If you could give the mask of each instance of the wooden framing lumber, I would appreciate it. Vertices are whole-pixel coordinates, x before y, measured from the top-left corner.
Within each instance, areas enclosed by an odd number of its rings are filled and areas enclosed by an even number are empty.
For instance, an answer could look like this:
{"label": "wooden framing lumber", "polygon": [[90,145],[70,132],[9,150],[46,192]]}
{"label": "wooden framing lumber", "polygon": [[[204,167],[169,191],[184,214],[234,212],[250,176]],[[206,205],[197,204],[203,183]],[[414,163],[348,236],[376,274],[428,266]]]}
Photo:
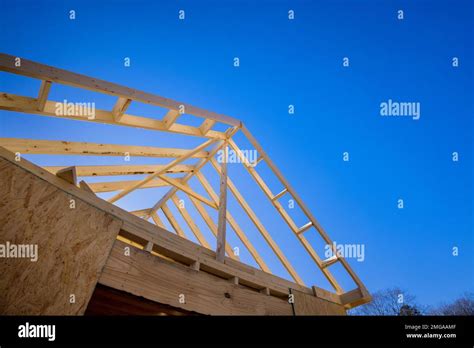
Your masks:
{"label": "wooden framing lumber", "polygon": [[[0,138],[0,146],[4,147],[13,152],[19,152],[23,154],[79,155],[92,156],[118,156],[122,157],[126,155],[133,157],[175,158],[185,154],[190,150],[186,149],[164,148],[145,146],[120,145],[110,144],[105,144],[82,142],[74,142],[59,140],[41,140],[29,139],[7,138]],[[206,151],[200,151],[192,156],[192,158],[205,158],[210,154]]]}
{"label": "wooden framing lumber", "polygon": [[38,96],[37,106],[37,110],[39,111],[43,111],[48,97],[51,86],[51,82],[43,80],[41,84]]}
{"label": "wooden framing lumber", "polygon": [[184,232],[181,227],[178,223],[176,219],[174,217],[171,211],[166,204],[161,207],[161,208],[165,216],[168,220],[175,231],[177,235],[181,236],[179,237],[187,238]]}
{"label": "wooden framing lumber", "polygon": [[203,135],[206,135],[215,124],[216,122],[215,120],[207,119],[203,121],[203,122],[199,127],[200,130]]}
{"label": "wooden framing lumber", "polygon": [[[77,185],[77,176],[147,175],[143,179],[112,182],[80,183],[81,193],[93,198],[100,199],[91,192],[118,192],[108,201],[115,202],[137,189],[167,186],[172,186],[169,191],[150,208],[138,211],[145,222],[151,217],[159,229],[164,229],[157,212],[160,208],[181,239],[187,237],[166,204],[169,200],[176,204],[177,199],[176,192],[180,190],[187,194],[196,209],[217,239],[217,250],[212,256],[220,261],[233,262],[236,257],[228,244],[222,249],[227,221],[263,271],[270,271],[227,209],[226,202],[227,189],[221,189],[224,182],[240,205],[297,284],[303,284],[301,279],[273,240],[268,232],[227,175],[226,170],[217,164],[213,155],[224,145],[227,152],[227,144],[236,152],[246,169],[280,215],[306,251],[327,278],[337,294],[323,294],[347,308],[370,300],[370,295],[361,281],[344,258],[340,256],[322,260],[306,237],[309,230],[318,233],[328,245],[334,245],[328,235],[246,127],[238,120],[158,96],[97,79],[21,59],[21,65],[14,64],[20,58],[0,53],[0,70],[41,80],[41,86],[37,98],[33,98],[0,92],[0,110],[14,111],[31,114],[153,130],[207,138],[206,142],[191,150],[182,149],[46,140],[0,138],[0,147],[22,154],[43,154],[103,156],[130,156],[172,158],[170,163],[162,165],[147,165],[113,166],[107,165],[85,166],[45,166],[45,170],[57,175],[64,184],[71,186]],[[67,85],[115,96],[117,100],[112,110],[96,110],[90,115],[84,115],[79,111],[63,113],[58,111],[57,102],[48,99],[52,83]],[[127,109],[132,101],[150,104],[168,110],[162,120],[127,114]],[[145,248],[152,248],[162,256],[187,260],[183,255],[175,255],[145,236],[125,231],[125,239]],[[340,263],[358,288],[345,293],[328,267],[336,262]],[[286,194],[294,200],[309,220],[302,226],[298,226],[279,200]],[[257,160],[250,164],[231,137],[240,129],[258,154]],[[200,170],[209,160],[222,178],[220,194],[224,197],[218,197]],[[263,160],[283,186],[283,190],[275,195],[255,167]],[[204,247],[209,245],[187,211],[178,209],[192,232]],[[198,127],[176,123],[181,113],[204,118]],[[191,189],[188,182],[195,174],[211,199],[207,198]],[[222,268],[198,260],[190,260],[207,272]],[[218,220],[213,222],[201,202],[218,210]],[[240,285],[253,284],[250,280],[233,273],[230,278],[237,279]],[[270,296],[275,291],[272,287],[259,285],[256,289]],[[219,122],[229,126],[225,132],[214,131],[213,126]],[[200,159],[196,165],[186,165],[181,163],[190,158]],[[177,179],[164,174],[185,173],[183,177]],[[209,151],[204,150],[213,143],[213,148]]]}
{"label": "wooden framing lumber", "polygon": [[[312,223],[318,232],[329,245],[333,245],[331,240],[325,231],[299,196],[290,185],[275,165],[270,159],[257,141],[244,125],[241,130],[250,142],[260,154],[278,178],[285,186],[289,192]],[[370,300],[370,296],[364,285],[360,279],[355,273],[347,262],[344,257],[340,257],[339,260],[345,269],[365,296]],[[319,261],[318,265],[331,283],[338,293],[342,293],[343,291],[334,278],[325,268],[321,268],[321,264]],[[300,236],[300,239],[307,250],[309,243],[304,236]],[[314,256],[314,249],[313,252],[307,251],[312,255],[313,259],[317,260]]]}
{"label": "wooden framing lumber", "polygon": [[151,217],[155,224],[160,227],[164,229],[165,228],[163,222],[162,222],[160,217],[159,216],[155,211],[152,215],[151,213]]}
{"label": "wooden framing lumber", "polygon": [[[253,245],[247,237],[243,231],[229,211],[227,211],[227,220],[234,231],[244,245],[262,270],[268,273],[272,273],[269,268]],[[197,172],[196,176],[207,192],[217,204],[220,200],[214,190],[205,177],[201,172]]]}
{"label": "wooden framing lumber", "polygon": [[176,208],[180,213],[183,218],[201,245],[209,249],[211,248],[209,244],[202,233],[199,228],[190,215],[184,206],[181,206],[178,198],[175,194],[171,198],[171,200],[174,204]]}
{"label": "wooden framing lumber", "polygon": [[141,180],[137,183],[130,186],[126,188],[119,193],[107,200],[112,203],[122,198],[131,192],[150,181],[164,172],[169,169],[191,157],[196,153],[200,152],[207,147],[216,141],[211,139],[202,144],[182,155],[163,167],[163,168],[146,177],[145,179]]}
{"label": "wooden framing lumber", "polygon": [[[225,142],[221,141],[214,145],[214,146],[209,152],[208,157],[199,161],[199,162],[194,168],[193,172],[188,174],[182,179],[182,183],[184,184],[196,173],[212,158],[213,158],[216,153],[223,147]],[[178,187],[173,187],[151,208],[151,213],[156,211],[178,191]]]}
{"label": "wooden framing lumber", "polygon": [[[195,167],[191,165],[177,165],[173,167],[164,169],[166,165],[96,165],[91,166],[76,166],[77,176],[111,176],[134,175],[151,174],[162,170],[167,173],[188,173],[194,171]],[[54,174],[68,166],[45,166],[44,169]]]}
{"label": "wooden framing lumber", "polygon": [[192,190],[188,185],[184,184],[178,180],[168,177],[165,175],[160,175],[159,178],[182,191],[191,196],[197,199],[203,203],[215,209],[218,209],[217,204],[213,202],[205,197]]}
{"label": "wooden framing lumber", "polygon": [[177,110],[169,110],[163,119],[164,127],[167,129],[169,129],[176,121],[180,115],[180,112]]}
{"label": "wooden framing lumber", "polygon": [[146,129],[158,131],[163,131],[193,136],[220,139],[222,140],[226,138],[224,133],[210,130],[204,136],[201,132],[199,128],[175,123],[168,128],[163,121],[145,117],[123,114],[119,122],[116,122],[111,111],[105,110],[95,109],[95,114],[93,118],[86,115],[73,114],[73,115],[57,114],[56,109],[58,102],[49,100],[45,102],[44,110],[40,111],[37,108],[37,99],[0,92],[0,110],[5,110],[66,119],[76,120],[115,125]]}
{"label": "wooden framing lumber", "polygon": [[228,177],[227,172],[228,152],[228,148],[227,144],[223,148],[224,156],[223,162],[221,166],[220,183],[220,192],[218,206],[218,219],[217,236],[216,259],[221,262],[224,262],[225,254],[226,232],[227,218],[226,220],[227,212],[227,179]]}
{"label": "wooden framing lumber", "polygon": [[91,193],[95,195],[95,193],[91,187],[83,180],[79,182],[79,187],[86,191]]}
{"label": "wooden framing lumber", "polygon": [[116,103],[113,108],[112,113],[113,117],[116,122],[120,122],[121,119],[126,110],[130,104],[131,103],[131,99],[123,98],[124,97],[119,97]]}
{"label": "wooden framing lumber", "polygon": [[[189,267],[154,256],[142,250],[131,248],[130,256],[124,256],[123,248],[127,245],[117,240],[98,283],[118,289],[161,303],[208,315],[294,315],[291,306],[286,299],[266,295],[204,272],[198,271],[193,267]],[[122,267],[123,263],[130,265],[129,272]],[[179,293],[184,295],[185,301],[180,301]],[[134,274],[142,274],[139,280]]]}
{"label": "wooden framing lumber", "polygon": [[[247,214],[248,216],[257,228],[270,247],[283,265],[290,275],[295,281],[296,283],[304,285],[303,281],[298,274],[276,243],[270,235],[257,216],[247,203],[230,178],[228,178],[228,185],[230,190],[238,202]],[[211,159],[211,163],[215,169],[220,175],[221,169],[219,165],[215,159]]]}
{"label": "wooden framing lumber", "polygon": [[[191,196],[188,196],[191,201],[198,212],[207,225],[210,230],[215,237],[217,238],[218,234],[217,227],[207,212],[198,200]],[[230,258],[237,260],[239,259],[234,253],[234,252],[230,245],[226,242],[225,245],[225,251]]]}
{"label": "wooden framing lumber", "polygon": [[[135,180],[129,180],[125,181],[116,181],[106,182],[90,183],[88,184],[92,191],[97,193],[118,191],[138,182]],[[155,179],[141,186],[140,189],[169,186],[170,184],[156,177]]]}
{"label": "wooden framing lumber", "polygon": [[77,185],[77,179],[76,168],[73,166],[58,170],[60,171],[56,172],[56,176],[74,185]]}
{"label": "wooden framing lumber", "polygon": [[[298,228],[291,217],[288,214],[282,206],[277,200],[273,200],[273,195],[271,191],[252,166],[245,165],[245,167],[252,177],[254,179],[270,201],[273,204],[290,228],[298,238],[306,250],[313,260],[321,270],[327,279],[336,291],[337,293],[341,293],[344,291],[335,278],[328,269],[322,267],[322,261],[314,249],[305,237],[298,233]],[[228,141],[230,145],[245,164],[246,159],[242,155],[240,150],[236,144],[231,140]],[[289,185],[285,187],[290,191]],[[266,154],[264,158],[268,158]],[[286,182],[284,182],[285,186]]]}
{"label": "wooden framing lumber", "polygon": [[139,210],[131,211],[130,213],[134,215],[139,217],[143,217],[146,216],[149,210],[150,209],[143,209]]}
{"label": "wooden framing lumber", "polygon": [[82,88],[93,91],[133,100],[174,110],[179,110],[180,106],[184,106],[187,114],[214,120],[234,126],[240,127],[241,123],[237,120],[228,116],[207,111],[203,109],[162,97],[98,79],[74,73],[21,58],[21,66],[16,66],[15,63],[17,57],[0,53],[0,71],[3,71],[66,85]]}

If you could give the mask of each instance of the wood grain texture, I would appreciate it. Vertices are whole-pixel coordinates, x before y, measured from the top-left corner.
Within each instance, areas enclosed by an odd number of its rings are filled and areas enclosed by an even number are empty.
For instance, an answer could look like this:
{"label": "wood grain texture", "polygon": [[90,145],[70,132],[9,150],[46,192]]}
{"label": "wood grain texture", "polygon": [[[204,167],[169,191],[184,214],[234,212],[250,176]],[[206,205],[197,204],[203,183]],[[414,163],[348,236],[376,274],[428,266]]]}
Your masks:
{"label": "wood grain texture", "polygon": [[[72,197],[62,190],[0,157],[0,243],[34,244],[38,246],[38,262],[23,258],[0,258],[0,314],[17,315],[79,315],[84,312],[112,246],[122,224],[120,220],[94,207],[75,197],[75,210],[70,207]],[[75,295],[75,303],[70,303],[70,294]]]}
{"label": "wood grain texture", "polygon": [[[272,296],[268,296],[207,273],[195,270],[190,267],[166,260],[136,248],[130,247],[130,256],[125,255],[124,248],[129,245],[117,240],[98,283],[157,302],[202,314],[217,315],[293,315],[292,309],[288,301]],[[180,294],[184,295],[185,303],[180,303]]]}
{"label": "wood grain texture", "polygon": [[293,306],[295,315],[346,315],[346,312],[343,306],[314,296],[309,295],[299,291],[292,289],[291,292],[294,296],[294,302]]}

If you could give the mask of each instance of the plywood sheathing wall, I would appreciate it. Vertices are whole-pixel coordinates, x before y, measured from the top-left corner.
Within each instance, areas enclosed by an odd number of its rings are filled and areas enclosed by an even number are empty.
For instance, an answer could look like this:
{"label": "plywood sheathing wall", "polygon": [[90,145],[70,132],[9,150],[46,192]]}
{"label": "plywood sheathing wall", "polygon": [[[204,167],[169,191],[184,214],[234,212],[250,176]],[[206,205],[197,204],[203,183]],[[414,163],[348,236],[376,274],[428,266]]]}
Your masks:
{"label": "plywood sheathing wall", "polygon": [[12,243],[16,244],[30,244],[38,246],[38,259],[36,263],[26,258],[0,258],[0,314],[29,315],[81,315],[85,310],[121,226],[122,221],[76,198],[74,202],[75,208],[71,208],[71,196],[64,191],[32,174],[11,162],[0,157],[0,244]]}

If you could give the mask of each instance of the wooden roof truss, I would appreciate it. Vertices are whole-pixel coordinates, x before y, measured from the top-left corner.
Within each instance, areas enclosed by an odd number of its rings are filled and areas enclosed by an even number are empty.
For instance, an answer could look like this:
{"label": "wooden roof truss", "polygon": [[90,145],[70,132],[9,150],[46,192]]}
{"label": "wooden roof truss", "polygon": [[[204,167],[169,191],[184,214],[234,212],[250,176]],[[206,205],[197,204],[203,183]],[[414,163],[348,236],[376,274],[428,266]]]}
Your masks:
{"label": "wooden roof truss", "polygon": [[[123,156],[126,151],[131,156],[163,158],[172,158],[166,165],[144,165],[46,166],[45,170],[71,181],[81,188],[95,193],[116,192],[108,201],[114,203],[136,190],[158,187],[169,187],[168,192],[151,207],[130,213],[147,220],[151,219],[159,227],[164,226],[157,212],[161,211],[179,237],[188,238],[170,209],[169,205],[175,205],[192,233],[203,247],[210,249],[210,245],[197,224],[187,210],[179,208],[178,190],[186,194],[217,240],[216,259],[224,263],[224,253],[233,260],[238,260],[231,247],[225,240],[225,227],[227,222],[252,256],[262,271],[272,274],[271,270],[226,206],[227,191],[233,196],[292,278],[295,283],[304,286],[303,281],[242,194],[228,175],[227,162],[219,163],[216,159],[216,151],[232,149],[238,154],[243,165],[278,213],[332,286],[334,296],[344,299],[342,303],[348,308],[369,300],[370,296],[364,285],[343,256],[337,256],[325,259],[318,255],[305,235],[311,231],[320,235],[328,245],[333,245],[332,240],[251,133],[240,120],[155,95],[5,54],[0,54],[0,70],[41,80],[41,85],[37,98],[23,96],[0,92],[0,109],[25,113],[120,126],[136,127],[150,130],[187,135],[204,139],[200,145],[192,149],[165,148],[77,142],[7,138],[0,138],[0,146],[10,151],[25,154],[41,154],[107,156]],[[56,102],[47,98],[52,84],[62,84],[114,96],[117,102],[111,110],[95,110],[95,118],[72,114],[57,115],[55,108]],[[161,120],[127,114],[127,108],[134,102],[140,102],[168,109],[167,113]],[[242,132],[258,153],[258,159],[252,164],[244,157],[233,137],[238,132]],[[284,195],[289,195],[301,209],[308,222],[299,227],[280,201]],[[75,177],[130,175],[146,174],[144,179],[107,182],[75,182]],[[331,272],[330,266],[339,262],[358,288],[348,291],[344,290]],[[283,188],[280,192],[274,194],[257,170],[262,162],[266,163],[279,180]],[[200,168],[209,163],[220,177],[220,192],[215,191]],[[179,123],[180,116],[184,113],[202,118],[202,124],[197,127]],[[210,199],[193,190],[187,182],[193,177],[197,178]],[[214,221],[207,212],[205,205],[218,211],[218,221]],[[212,129],[217,123],[227,125],[225,132]],[[189,158],[199,159],[196,165],[183,164]],[[184,173],[180,178],[170,177],[169,173]],[[316,293],[318,287],[312,287]]]}

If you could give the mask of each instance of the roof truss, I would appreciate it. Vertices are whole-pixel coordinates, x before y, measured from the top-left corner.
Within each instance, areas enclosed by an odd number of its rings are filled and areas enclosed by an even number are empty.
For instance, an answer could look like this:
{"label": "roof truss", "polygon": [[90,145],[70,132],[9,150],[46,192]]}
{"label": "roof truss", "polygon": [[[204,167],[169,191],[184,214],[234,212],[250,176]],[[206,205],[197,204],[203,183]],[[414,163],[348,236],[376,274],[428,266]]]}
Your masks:
{"label": "roof truss", "polygon": [[[321,258],[304,235],[311,232],[319,234],[328,245],[333,245],[332,240],[251,133],[239,120],[172,100],[108,82],[22,59],[19,67],[17,57],[0,53],[0,70],[41,80],[41,85],[37,98],[33,98],[0,92],[0,109],[38,115],[132,127],[204,138],[200,145],[192,149],[164,148],[145,146],[73,142],[61,139],[44,140],[0,138],[0,147],[23,154],[73,155],[96,156],[131,156],[165,158],[171,159],[167,164],[153,165],[105,165],[47,166],[43,169],[59,176],[71,178],[76,185],[94,193],[117,192],[107,201],[114,203],[136,190],[160,187],[170,188],[152,207],[130,212],[146,220],[150,219],[160,227],[164,226],[158,212],[166,218],[176,234],[183,238],[188,238],[170,207],[176,208],[186,225],[203,247],[210,248],[210,244],[186,207],[182,207],[177,192],[187,197],[217,240],[216,259],[224,263],[224,255],[235,260],[239,259],[226,239],[226,224],[230,226],[263,272],[273,273],[229,210],[227,204],[227,191],[231,193],[295,283],[304,286],[303,281],[286,256],[231,179],[225,161],[219,164],[215,156],[219,150],[233,149],[250,175],[301,244],[305,250],[330,283],[335,295],[351,299],[345,305],[349,307],[369,300],[370,296],[362,282],[344,258],[338,255],[326,260]],[[112,110],[96,110],[93,118],[72,114],[58,114],[55,107],[56,102],[48,99],[50,89],[53,84],[62,84],[118,97]],[[127,109],[133,101],[168,109],[167,113],[161,120],[127,114]],[[291,196],[307,218],[307,223],[299,227],[279,200],[286,195]],[[249,163],[234,139],[236,132],[241,132],[259,154],[255,163]],[[356,285],[356,289],[348,291],[342,288],[329,267],[339,262]],[[283,188],[277,193],[273,193],[258,171],[258,165],[263,162],[268,166],[278,179]],[[145,175],[145,177],[132,180],[92,182],[83,181],[78,185],[75,177],[110,176],[116,175]],[[214,168],[220,179],[219,192],[215,191],[202,169],[207,163]],[[196,127],[178,123],[183,113],[203,118],[201,125]],[[192,189],[189,182],[195,176],[209,198]],[[204,205],[216,210],[218,214],[217,222],[211,218]],[[216,131],[212,128],[218,123],[227,126],[227,131]],[[190,158],[199,159],[196,165],[183,164]],[[167,174],[183,173],[183,177],[175,178]]]}

